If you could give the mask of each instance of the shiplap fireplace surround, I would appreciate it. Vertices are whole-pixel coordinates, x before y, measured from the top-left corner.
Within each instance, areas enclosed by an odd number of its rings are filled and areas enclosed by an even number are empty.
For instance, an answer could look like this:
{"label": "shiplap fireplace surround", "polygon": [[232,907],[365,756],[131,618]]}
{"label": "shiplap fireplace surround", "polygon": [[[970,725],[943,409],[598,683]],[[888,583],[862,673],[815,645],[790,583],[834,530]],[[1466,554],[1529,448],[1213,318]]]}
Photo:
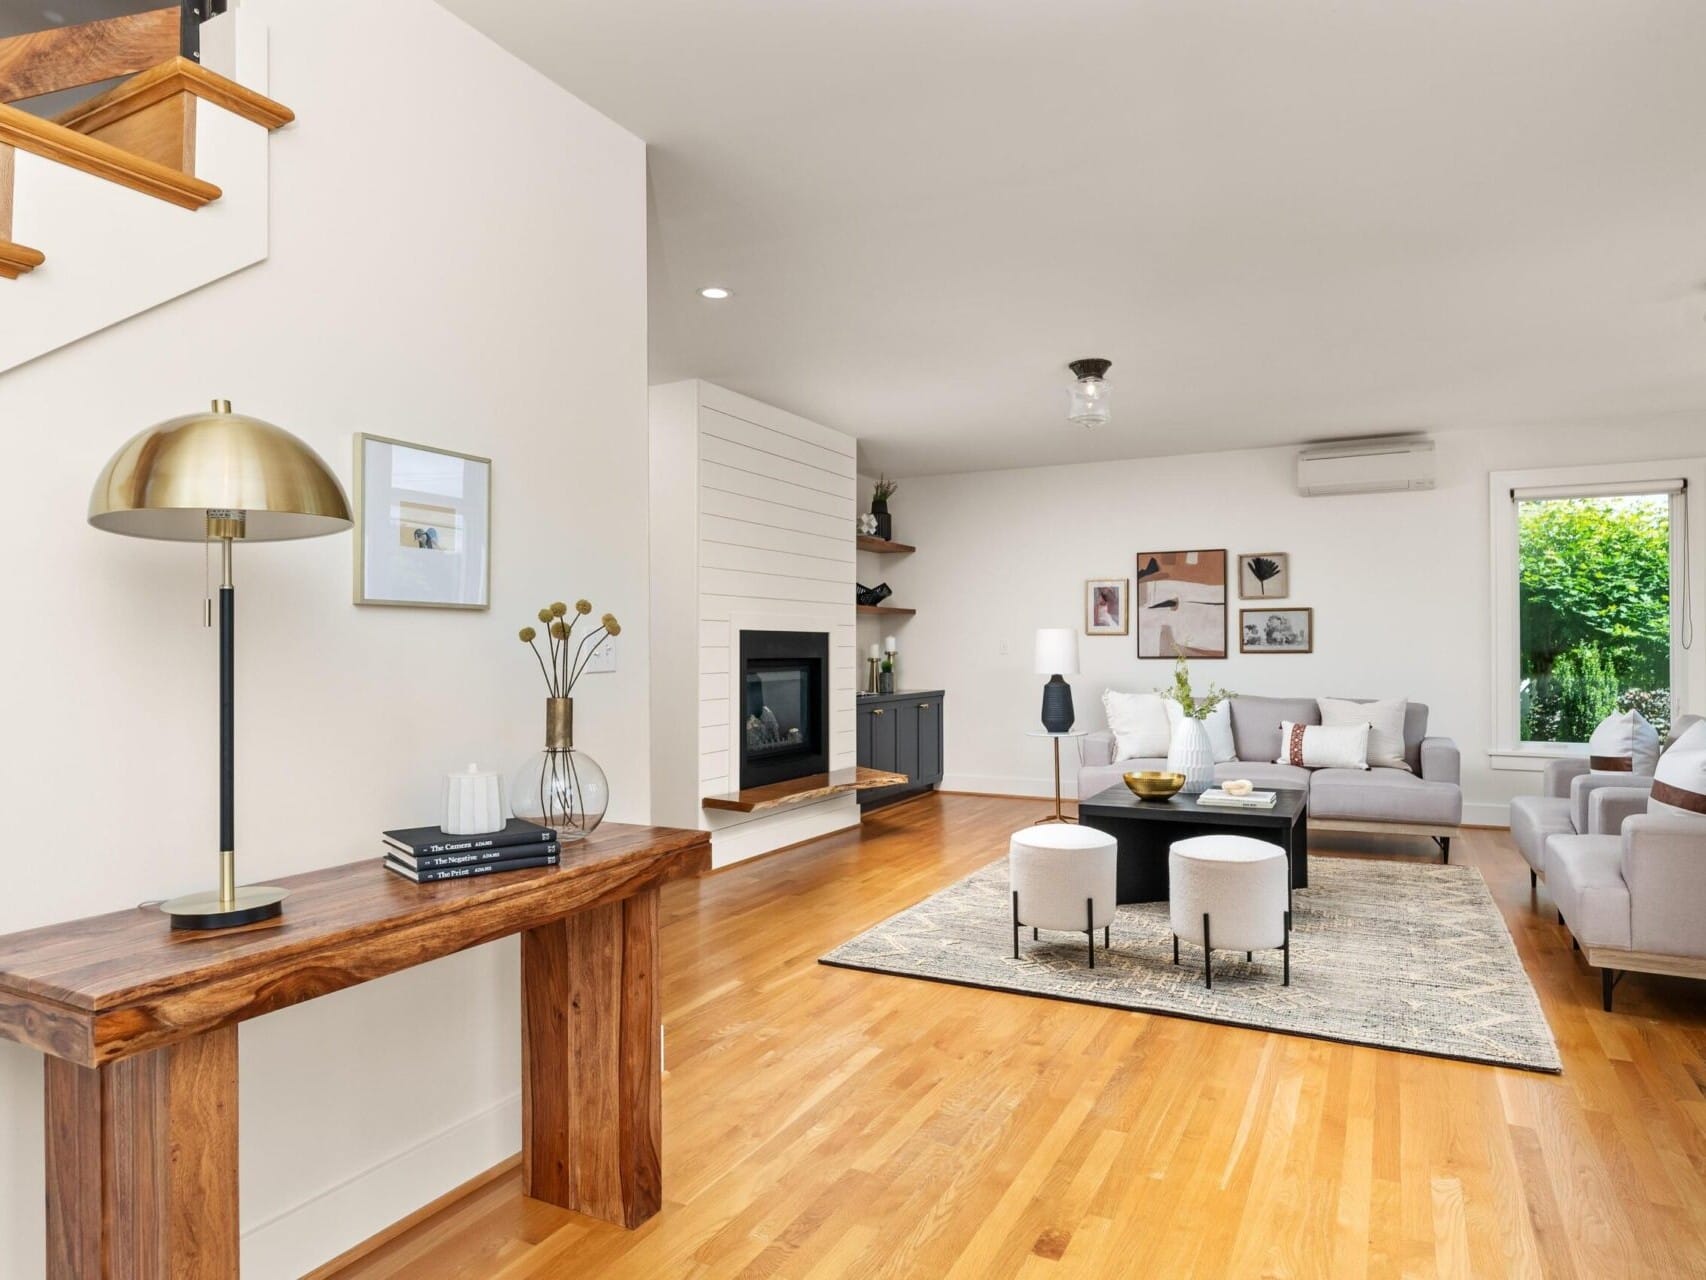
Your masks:
{"label": "shiplap fireplace surround", "polygon": [[739,637],[743,631],[820,631],[828,637],[828,766],[831,771],[856,766],[854,589],[857,482],[854,438],[696,379],[651,388],[652,745],[654,822],[712,830],[714,864],[719,866],[857,824],[859,808],[851,795],[834,796],[782,812],[747,814],[704,810],[701,798],[738,790],[743,718]]}

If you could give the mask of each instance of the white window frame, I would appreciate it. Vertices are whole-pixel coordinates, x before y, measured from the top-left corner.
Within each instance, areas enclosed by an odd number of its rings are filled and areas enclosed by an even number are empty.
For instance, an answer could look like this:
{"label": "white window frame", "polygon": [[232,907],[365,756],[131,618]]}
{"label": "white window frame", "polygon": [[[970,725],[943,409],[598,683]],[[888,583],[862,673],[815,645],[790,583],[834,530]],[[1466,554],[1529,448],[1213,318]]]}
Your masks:
{"label": "white window frame", "polygon": [[[1615,485],[1637,493],[1644,484],[1658,486],[1681,479],[1687,487],[1677,500],[1686,510],[1686,520],[1671,523],[1672,603],[1671,642],[1671,703],[1673,714],[1702,709],[1697,704],[1706,692],[1706,640],[1701,633],[1703,584],[1706,580],[1706,459],[1699,458],[1491,472],[1489,478],[1492,650],[1491,674],[1492,728],[1489,764],[1494,769],[1539,772],[1552,759],[1586,754],[1586,744],[1529,743],[1520,740],[1520,583],[1517,508],[1511,490]],[[1691,648],[1683,648],[1684,633],[1692,636]],[[1685,585],[1679,574],[1685,567],[1690,580]],[[1693,615],[1684,620],[1685,606]]]}

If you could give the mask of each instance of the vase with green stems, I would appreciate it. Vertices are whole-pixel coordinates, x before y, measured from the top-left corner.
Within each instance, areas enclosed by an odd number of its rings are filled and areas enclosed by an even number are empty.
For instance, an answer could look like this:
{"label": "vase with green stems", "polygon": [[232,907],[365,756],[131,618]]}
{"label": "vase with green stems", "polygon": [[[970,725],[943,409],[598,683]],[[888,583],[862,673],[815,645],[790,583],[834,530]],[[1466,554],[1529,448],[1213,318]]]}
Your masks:
{"label": "vase with green stems", "polygon": [[591,757],[574,746],[572,691],[603,639],[621,634],[617,619],[607,612],[576,641],[575,628],[593,609],[584,598],[571,606],[558,601],[539,610],[538,617],[545,629],[545,649],[539,648],[539,633],[532,625],[520,629],[520,640],[532,649],[547,683],[544,749],[529,756],[508,778],[508,798],[513,816],[553,828],[562,842],[583,839],[599,825],[608,809],[609,791],[605,773]]}
{"label": "vase with green stems", "polygon": [[1206,693],[1198,696],[1192,690],[1187,655],[1178,647],[1173,685],[1168,695],[1178,706],[1182,714],[1172,731],[1165,769],[1183,776],[1185,780],[1179,792],[1187,796],[1199,795],[1213,785],[1215,761],[1212,746],[1203,722],[1218,706],[1232,695],[1211,683]]}
{"label": "vase with green stems", "polygon": [[886,541],[892,540],[893,535],[892,518],[888,505],[888,500],[898,488],[898,482],[890,481],[884,474],[874,484],[871,505],[871,512],[876,522],[876,537]]}

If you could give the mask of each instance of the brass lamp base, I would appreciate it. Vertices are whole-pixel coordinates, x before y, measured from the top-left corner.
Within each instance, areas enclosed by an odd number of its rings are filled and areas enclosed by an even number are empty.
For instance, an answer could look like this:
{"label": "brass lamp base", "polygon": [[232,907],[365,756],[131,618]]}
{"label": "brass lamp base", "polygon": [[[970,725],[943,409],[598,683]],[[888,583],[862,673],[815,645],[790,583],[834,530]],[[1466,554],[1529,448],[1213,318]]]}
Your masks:
{"label": "brass lamp base", "polygon": [[282,901],[289,895],[285,889],[263,885],[237,887],[228,898],[215,891],[183,896],[163,903],[160,909],[169,916],[173,930],[209,930],[231,928],[276,918],[282,914]]}

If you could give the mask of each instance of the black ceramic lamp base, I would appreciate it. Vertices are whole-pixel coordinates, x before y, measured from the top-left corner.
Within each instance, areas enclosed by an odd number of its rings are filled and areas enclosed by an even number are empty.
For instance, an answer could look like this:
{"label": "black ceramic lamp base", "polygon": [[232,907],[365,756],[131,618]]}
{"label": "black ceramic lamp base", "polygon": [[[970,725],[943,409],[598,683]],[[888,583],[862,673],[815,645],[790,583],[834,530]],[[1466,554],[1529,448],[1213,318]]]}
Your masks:
{"label": "black ceramic lamp base", "polygon": [[1041,720],[1044,730],[1051,733],[1066,733],[1071,729],[1075,719],[1071,686],[1057,673],[1044,686],[1042,699]]}

